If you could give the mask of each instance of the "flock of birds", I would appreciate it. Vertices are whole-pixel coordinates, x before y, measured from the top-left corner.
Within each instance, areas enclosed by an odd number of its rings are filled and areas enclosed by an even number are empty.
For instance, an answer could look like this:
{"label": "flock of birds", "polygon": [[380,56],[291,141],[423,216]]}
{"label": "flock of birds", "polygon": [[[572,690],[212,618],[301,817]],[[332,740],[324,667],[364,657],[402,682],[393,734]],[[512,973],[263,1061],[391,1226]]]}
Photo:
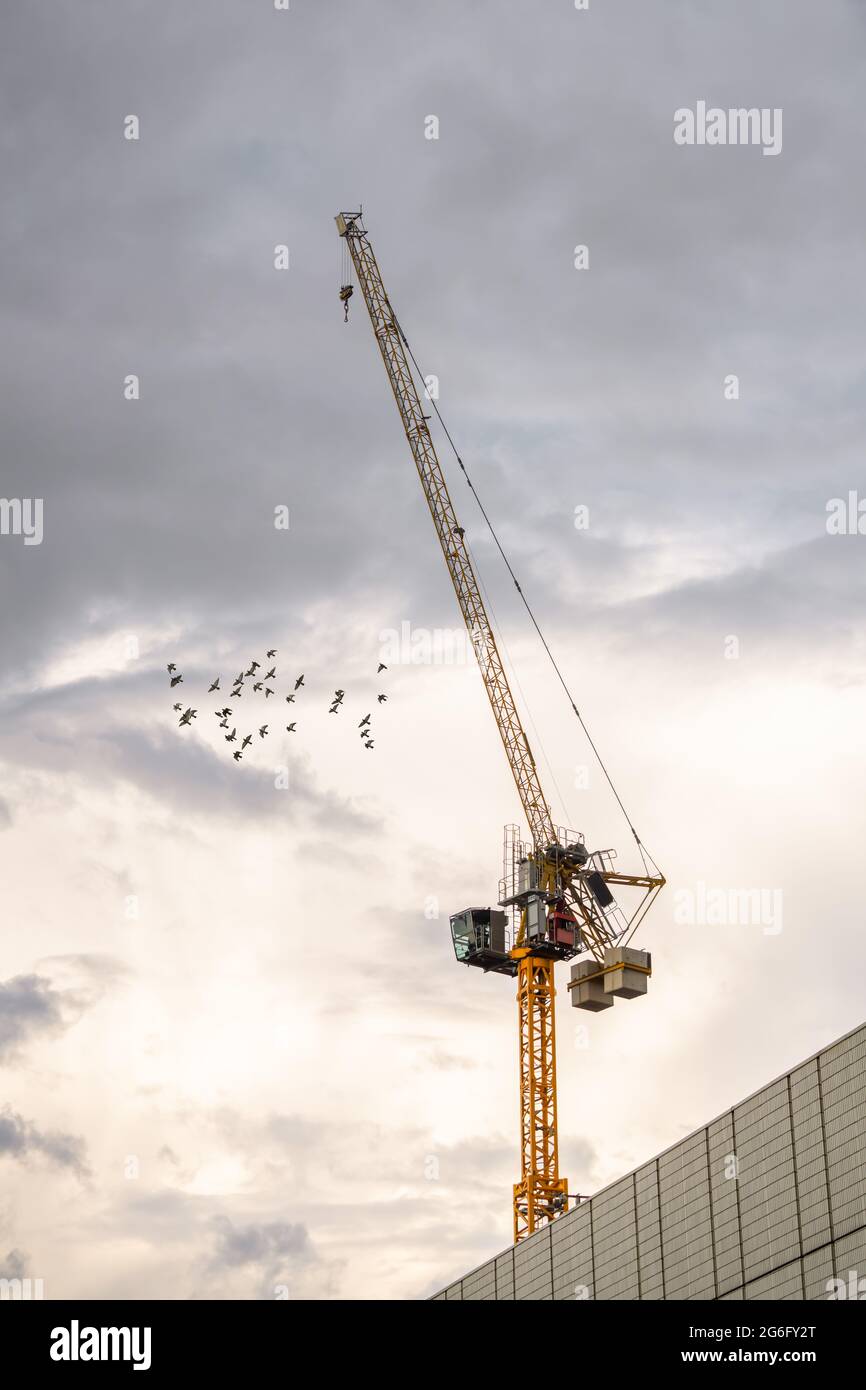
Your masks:
{"label": "flock of birds", "polygon": [[[267,683],[276,680],[277,669],[275,664],[259,678],[263,663],[253,660],[247,670],[240,672],[233,682],[230,698],[234,701],[242,699],[246,681],[252,683],[246,687],[257,695],[264,690],[264,701],[275,695],[275,689]],[[372,716],[369,712],[359,723],[358,728],[365,748],[374,749],[371,721]],[[174,703],[173,710],[180,715],[179,727],[189,727],[199,711],[191,707],[184,709],[182,703]],[[214,712],[222,729],[228,729],[233,716],[232,706],[226,706]],[[337,688],[330,703],[329,714],[338,714],[343,704],[345,691]],[[170,688],[174,689],[183,682],[183,675],[177,672],[177,665],[171,661],[167,666],[170,682]],[[233,751],[234,761],[241,762],[244,750],[253,742],[253,734],[247,732],[238,748]],[[303,673],[295,679],[293,691],[285,696],[286,703],[292,705],[305,682]],[[228,744],[237,742],[237,727],[233,726],[224,736]],[[217,676],[208,688],[208,695],[221,690],[221,676]],[[262,740],[269,735],[269,726],[266,722],[257,729]],[[293,721],[285,726],[287,733],[296,733],[297,721]],[[267,650],[266,661],[272,661],[277,655],[277,648]],[[381,692],[377,697],[378,704],[384,704],[389,697]],[[377,671],[377,675],[389,668],[380,661]]]}

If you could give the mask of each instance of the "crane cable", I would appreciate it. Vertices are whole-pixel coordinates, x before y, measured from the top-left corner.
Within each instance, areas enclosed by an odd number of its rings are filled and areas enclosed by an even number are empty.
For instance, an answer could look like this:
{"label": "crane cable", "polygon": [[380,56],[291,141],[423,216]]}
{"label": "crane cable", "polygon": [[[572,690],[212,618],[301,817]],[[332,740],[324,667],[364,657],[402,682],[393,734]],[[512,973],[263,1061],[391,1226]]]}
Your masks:
{"label": "crane cable", "polygon": [[[425,385],[425,392],[448,441],[450,447],[480,510],[484,520],[567,698],[635,840],[645,867],[647,857],[658,874],[658,867],[641,840],[635,828],[605,764],[576,705],[575,701],[512,567],[435,401],[427,390]],[[410,358],[421,381],[426,381],[403,330],[389,301],[389,306],[395,324]]]}
{"label": "crane cable", "polygon": [[517,669],[511,657],[503,630],[497,618],[493,602],[471,548],[464,536],[464,543],[476,573],[485,606],[490,616],[492,625],[495,630],[497,643],[504,656],[509,669],[511,678],[516,686],[532,728],[534,737],[560,802],[568,818],[569,826],[575,823],[557,780],[554,768],[549,758],[539,729],[535,722],[531,708],[523,690]]}

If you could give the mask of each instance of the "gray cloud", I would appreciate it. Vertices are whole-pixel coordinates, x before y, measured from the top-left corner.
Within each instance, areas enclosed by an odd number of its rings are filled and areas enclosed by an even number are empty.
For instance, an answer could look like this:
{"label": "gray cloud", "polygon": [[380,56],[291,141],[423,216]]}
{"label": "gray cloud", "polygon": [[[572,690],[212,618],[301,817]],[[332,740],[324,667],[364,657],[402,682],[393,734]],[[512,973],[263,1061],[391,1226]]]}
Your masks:
{"label": "gray cloud", "polygon": [[604,639],[623,650],[639,641],[645,645],[647,660],[653,646],[662,659],[678,658],[693,666],[709,656],[715,666],[725,635],[736,634],[748,648],[751,663],[759,670],[778,672],[780,662],[791,671],[822,669],[825,675],[859,663],[859,642],[862,636],[866,573],[857,538],[824,536],[787,547],[759,562],[736,566],[728,574],[689,579],[650,596],[606,608],[589,605],[586,622]]}
{"label": "gray cloud", "polygon": [[[482,2],[468,22],[452,0],[439,7],[443,36],[451,14],[462,23],[460,55],[418,54],[414,16],[383,2],[370,62],[390,72],[374,103],[359,98],[369,36],[348,4],[306,17],[303,40],[284,44],[225,5],[194,2],[152,26],[124,14],[93,49],[80,41],[100,5],[59,18],[52,46],[24,15],[4,59],[4,88],[16,114],[17,141],[4,150],[7,182],[27,187],[31,199],[12,225],[5,263],[17,351],[10,363],[10,458],[27,457],[46,499],[46,542],[35,551],[3,544],[1,558],[22,597],[9,652],[16,671],[29,671],[91,610],[90,630],[170,614],[187,628],[259,638],[280,622],[291,640],[305,635],[304,607],[323,593],[391,614],[396,588],[411,611],[452,617],[425,513],[362,312],[344,332],[335,298],[338,242],[330,219],[338,204],[364,194],[394,300],[426,365],[442,376],[443,406],[477,462],[476,479],[504,523],[554,504],[545,550],[547,576],[574,546],[569,524],[575,501],[607,498],[620,516],[638,519],[653,550],[696,529],[722,536],[731,519],[766,518],[768,532],[807,521],[816,499],[852,476],[864,414],[845,355],[860,331],[862,193],[855,180],[833,180],[833,213],[815,218],[816,192],[856,150],[846,100],[856,93],[856,65],[838,65],[832,103],[793,22],[782,32],[744,5],[695,20],[684,43],[692,58],[687,77],[652,6],[630,3],[591,17]],[[752,151],[680,151],[671,141],[672,114],[697,85],[735,102],[761,89],[769,103],[787,102],[784,156],[764,161]],[[848,6],[824,6],[820,49],[856,52],[863,26]],[[45,223],[40,188],[64,224],[64,257],[45,256],[33,229]],[[795,228],[805,219],[822,249],[804,283]],[[721,401],[720,376],[734,365],[744,374],[744,401],[731,408]],[[269,266],[269,248],[283,236],[292,242],[293,268],[281,279]],[[138,101],[144,129],[137,146],[121,140],[119,117]],[[119,385],[127,369],[141,373],[143,400],[124,404]],[[276,502],[292,504],[289,538],[274,535],[269,518]],[[27,51],[46,71],[39,104],[29,99]],[[327,100],[315,72],[324,56],[343,79]],[[575,241],[591,244],[593,268],[581,277],[570,264]],[[422,140],[427,107],[441,114],[440,142]],[[640,207],[640,223],[617,214],[624,187]],[[275,125],[266,95],[276,87],[286,110]],[[529,526],[510,524],[517,552],[529,547]],[[793,484],[780,515],[779,475]],[[748,20],[749,55],[734,39]],[[538,574],[536,596],[543,602],[550,577]],[[844,290],[832,267],[847,264]]]}
{"label": "gray cloud", "polygon": [[48,980],[35,974],[14,977],[0,984],[0,1058],[4,1058],[15,1051],[24,1039],[38,1033],[55,1033],[60,1031],[64,1024],[61,993],[54,990]]}
{"label": "gray cloud", "polygon": [[275,1190],[272,1194],[260,1183],[252,1212],[242,1198],[200,1195],[169,1187],[142,1191],[124,1190],[121,1199],[103,1208],[92,1223],[92,1239],[108,1241],[133,1235],[138,1242],[159,1252],[159,1267],[173,1271],[186,1297],[275,1299],[278,1285],[289,1283],[290,1296],[329,1297],[338,1261],[320,1258],[305,1222],[271,1219],[267,1207],[285,1205]]}
{"label": "gray cloud", "polygon": [[[125,974],[125,968],[114,957],[98,954],[72,954],[48,959],[41,964],[49,969],[50,976],[34,973],[16,976],[0,983],[0,1059],[8,1063],[17,1054],[22,1044],[41,1036],[57,1035],[77,1021],[83,1011],[92,1006]],[[59,988],[52,976],[62,976],[67,983]]]}
{"label": "gray cloud", "polygon": [[[302,749],[292,757],[290,797],[274,791],[274,768],[286,755],[278,750],[266,768],[245,765],[242,772],[203,741],[179,736],[172,716],[169,724],[164,697],[165,671],[148,670],[135,676],[86,681],[6,699],[0,745],[0,755],[11,765],[87,781],[97,766],[101,783],[130,784],[180,813],[207,814],[216,818],[252,817],[284,823],[287,818],[308,826],[363,835],[377,829],[377,819],[354,804],[350,797],[323,790],[317,783],[312,756]],[[127,704],[132,719],[116,718],[110,711],[120,704]],[[197,702],[211,712],[205,695]],[[162,725],[154,724],[154,712],[163,719]],[[254,727],[265,717],[252,715]]]}
{"label": "gray cloud", "polygon": [[20,1162],[25,1162],[33,1155],[43,1158],[54,1166],[70,1170],[80,1179],[86,1177],[89,1171],[85,1162],[85,1144],[81,1138],[61,1131],[40,1131],[33,1122],[26,1120],[7,1105],[0,1112],[0,1156],[8,1156]]}
{"label": "gray cloud", "polygon": [[29,1263],[29,1257],[23,1252],[17,1249],[12,1249],[7,1254],[4,1259],[0,1260],[0,1278],[9,1279],[22,1279],[26,1277],[26,1273]]}
{"label": "gray cloud", "polygon": [[312,1254],[307,1230],[303,1225],[277,1222],[236,1226],[225,1215],[214,1218],[215,1246],[213,1257],[215,1264],[234,1266],[251,1264],[272,1265],[276,1259],[289,1258],[303,1261],[310,1259]]}

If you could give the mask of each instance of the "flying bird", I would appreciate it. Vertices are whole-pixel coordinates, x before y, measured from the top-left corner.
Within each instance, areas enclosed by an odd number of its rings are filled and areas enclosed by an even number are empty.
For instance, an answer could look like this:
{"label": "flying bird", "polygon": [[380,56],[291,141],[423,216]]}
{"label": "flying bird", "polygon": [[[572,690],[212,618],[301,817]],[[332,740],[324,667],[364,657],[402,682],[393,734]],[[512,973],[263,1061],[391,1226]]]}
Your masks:
{"label": "flying bird", "polygon": [[276,677],[276,668],[272,666],[271,670],[266,673],[265,680],[272,679]]}
{"label": "flying bird", "polygon": [[290,703],[294,702],[295,698],[295,694],[291,694],[286,697],[286,703]]}
{"label": "flying bird", "polygon": [[337,689],[335,692],[335,697],[342,699],[345,693],[345,691],[341,689]]}
{"label": "flying bird", "polygon": [[231,742],[236,741],[236,728],[232,728],[231,734],[225,735],[226,741]]}
{"label": "flying bird", "polygon": [[218,676],[215,681],[211,685],[208,690],[208,693],[212,693],[220,688],[220,679]]}
{"label": "flying bird", "polygon": [[246,673],[242,671],[235,679],[233,683],[234,686],[240,686],[243,682],[244,677]]}
{"label": "flying bird", "polygon": [[274,693],[273,689],[269,687],[265,687],[265,698],[266,698]]}
{"label": "flying bird", "polygon": [[380,662],[377,669],[377,674],[384,670],[388,669],[386,665]]}
{"label": "flying bird", "polygon": [[304,684],[304,674],[302,673],[297,679],[295,683],[295,691]]}
{"label": "flying bird", "polygon": [[372,749],[374,745],[374,744],[373,740],[369,740],[371,741],[366,742],[364,746],[368,749]]}
{"label": "flying bird", "polygon": [[176,675],[171,678],[171,686],[172,688],[183,681],[183,675]]}
{"label": "flying bird", "polygon": [[241,747],[243,749],[247,747],[252,741],[252,735],[247,735],[243,740]]}
{"label": "flying bird", "polygon": [[334,714],[338,713],[340,701],[335,703],[329,709],[329,714]]}
{"label": "flying bird", "polygon": [[263,738],[267,735],[268,731],[268,725],[266,724],[261,726],[258,732],[261,738]]}
{"label": "flying bird", "polygon": [[173,707],[174,711],[180,711],[182,708],[182,704],[180,703],[176,703]]}
{"label": "flying bird", "polygon": [[220,722],[219,727],[224,728],[228,728],[228,721],[226,717]]}
{"label": "flying bird", "polygon": [[293,721],[290,725],[286,726],[286,730],[289,732],[294,732],[296,729],[296,722]]}
{"label": "flying bird", "polygon": [[219,711],[215,711],[215,714],[220,717],[226,718],[232,715],[232,711],[229,707],[225,707]]}
{"label": "flying bird", "polygon": [[190,723],[196,712],[189,707],[182,715],[178,725],[182,727]]}
{"label": "flying bird", "polygon": [[369,713],[361,721],[358,726],[359,729],[363,729],[366,725],[370,724],[371,716]]}
{"label": "flying bird", "polygon": [[253,686],[254,691],[258,691],[262,689],[263,683],[262,681],[258,681]]}
{"label": "flying bird", "polygon": [[268,659],[272,659],[277,653],[277,649],[269,649],[266,654]]}
{"label": "flying bird", "polygon": [[233,755],[233,756],[236,761],[240,761],[242,757],[242,750],[236,750]]}
{"label": "flying bird", "polygon": [[378,702],[381,703],[386,702],[388,698],[386,694],[379,694],[377,697]]}
{"label": "flying bird", "polygon": [[176,669],[176,665],[173,663],[169,663],[167,666],[167,670],[169,674],[173,674]]}

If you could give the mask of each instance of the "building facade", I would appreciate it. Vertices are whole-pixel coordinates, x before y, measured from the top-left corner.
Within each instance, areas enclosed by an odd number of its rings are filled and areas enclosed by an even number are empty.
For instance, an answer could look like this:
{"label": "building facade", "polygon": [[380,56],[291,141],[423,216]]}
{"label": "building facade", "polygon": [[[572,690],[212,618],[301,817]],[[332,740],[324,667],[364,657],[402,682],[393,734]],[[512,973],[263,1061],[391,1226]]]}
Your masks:
{"label": "building facade", "polygon": [[866,1025],[861,1026],[549,1225],[434,1295],[438,1300],[810,1300],[866,1296]]}

